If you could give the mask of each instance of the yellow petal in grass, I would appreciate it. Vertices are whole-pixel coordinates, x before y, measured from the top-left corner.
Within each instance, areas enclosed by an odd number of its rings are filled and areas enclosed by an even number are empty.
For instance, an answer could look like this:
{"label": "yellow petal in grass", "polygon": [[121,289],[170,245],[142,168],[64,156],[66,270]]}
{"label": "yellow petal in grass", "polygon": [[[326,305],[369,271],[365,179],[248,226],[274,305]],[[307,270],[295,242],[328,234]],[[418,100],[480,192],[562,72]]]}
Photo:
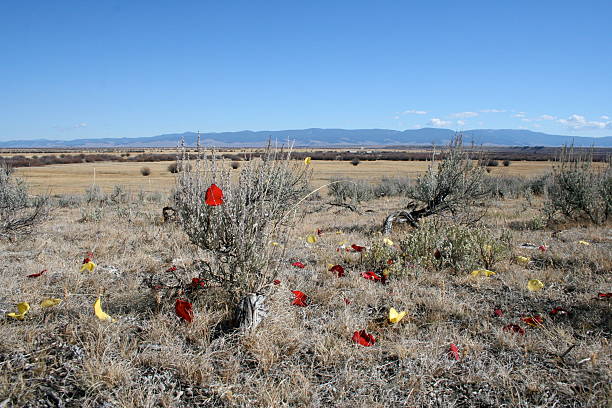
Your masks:
{"label": "yellow petal in grass", "polygon": [[399,314],[394,307],[390,308],[388,318],[389,322],[393,323],[397,323],[403,319],[407,313],[406,311],[399,312]]}
{"label": "yellow petal in grass", "polygon": [[483,269],[478,269],[480,270],[475,270],[471,272],[471,275],[474,276],[484,276],[489,277],[495,274],[495,272],[489,270]]}
{"label": "yellow petal in grass", "polygon": [[279,246],[279,243],[274,241],[273,240],[270,244],[273,246]]}
{"label": "yellow petal in grass", "polygon": [[97,318],[104,321],[114,321],[111,316],[104,312],[101,307],[101,301],[100,297],[98,297],[93,306],[94,310],[94,312]]}
{"label": "yellow petal in grass", "polygon": [[307,242],[311,244],[313,244],[317,242],[317,237],[313,235],[308,235],[306,239]]}
{"label": "yellow petal in grass", "polygon": [[62,299],[56,298],[49,298],[41,301],[40,305],[42,308],[46,308],[51,307],[58,305],[62,302]]}
{"label": "yellow petal in grass", "polygon": [[584,246],[589,246],[590,244],[590,243],[586,241],[581,240],[577,242],[579,243],[577,244],[586,245]]}
{"label": "yellow petal in grass", "polygon": [[491,252],[492,251],[492,247],[493,246],[487,244],[483,245],[483,250],[487,252]]}
{"label": "yellow petal in grass", "polygon": [[528,282],[527,286],[530,291],[537,291],[541,290],[544,286],[544,285],[540,280],[534,279],[530,279]]}
{"label": "yellow petal in grass", "polygon": [[304,163],[307,165],[309,165],[311,162],[311,157],[307,157],[304,159]]}
{"label": "yellow petal in grass", "polygon": [[517,256],[516,259],[517,264],[521,265],[522,266],[526,266],[530,261],[530,259],[526,257],[522,256]]}
{"label": "yellow petal in grass", "polygon": [[7,316],[13,318],[20,320],[24,320],[25,315],[27,314],[30,309],[30,304],[26,302],[22,302],[17,305],[18,312],[17,313],[11,312],[12,313],[7,313]]}
{"label": "yellow petal in grass", "polygon": [[96,266],[96,265],[94,262],[90,261],[81,266],[80,271],[81,272],[85,272],[83,271],[88,270],[89,272],[93,272]]}
{"label": "yellow petal in grass", "polygon": [[383,241],[384,244],[391,247],[392,246],[394,245],[394,242],[388,238],[384,238]]}

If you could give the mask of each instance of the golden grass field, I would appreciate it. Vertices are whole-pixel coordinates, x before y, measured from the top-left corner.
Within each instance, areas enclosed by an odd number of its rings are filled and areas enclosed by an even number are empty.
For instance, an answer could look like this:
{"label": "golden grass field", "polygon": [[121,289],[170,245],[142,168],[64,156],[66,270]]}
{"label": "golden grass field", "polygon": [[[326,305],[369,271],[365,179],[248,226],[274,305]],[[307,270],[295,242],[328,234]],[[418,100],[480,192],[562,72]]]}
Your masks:
{"label": "golden grass field", "polygon": [[[94,179],[108,194],[115,184],[137,191],[163,192],[157,201],[136,199],[133,194],[124,202],[82,200],[53,208],[51,218],[36,228],[33,234],[16,240],[0,240],[0,315],[15,311],[17,303],[27,301],[33,307],[23,321],[0,316],[0,407],[105,407],[370,407],[607,407],[612,403],[612,303],[598,297],[598,292],[612,292],[612,231],[609,224],[597,225],[574,223],[524,228],[542,217],[543,197],[486,199],[487,212],[478,228],[491,234],[490,245],[508,233],[510,249],[492,268],[496,275],[474,277],[469,269],[433,268],[416,263],[396,263],[387,286],[361,277],[373,265],[369,257],[384,242],[379,230],[386,215],[405,206],[403,198],[380,198],[356,204],[358,212],[326,204],[327,199],[303,201],[281,257],[274,260],[280,285],[266,285],[268,316],[255,331],[244,334],[226,329],[235,307],[213,287],[199,288],[185,295],[193,303],[194,319],[189,325],[175,315],[176,292],[152,291],[145,283],[150,276],[163,276],[170,266],[179,267],[175,277],[187,286],[199,272],[195,263],[203,253],[191,243],[179,223],[161,223],[161,207],[170,204],[169,190],[174,186],[174,176],[167,171],[167,163],[98,163],[17,169],[35,193],[83,195]],[[425,170],[426,162],[362,162],[356,167],[347,162],[311,162],[315,187],[338,175],[375,181],[385,176],[413,176]],[[492,168],[492,174],[535,176],[550,170],[550,163],[513,162],[511,166]],[[403,245],[416,231],[397,227],[389,237],[394,243],[389,253],[401,255]],[[355,331],[366,329],[377,341],[369,348],[351,341]],[[116,321],[101,321],[94,316],[93,303],[100,294],[103,308]],[[387,315],[391,306],[408,314],[398,324],[388,324]],[[80,271],[82,260],[91,251],[98,267],[92,272]],[[308,307],[292,306],[293,289],[308,295]],[[44,310],[38,303],[48,297],[63,299],[61,304]],[[528,279],[542,280],[545,288],[535,293],[527,289]],[[355,243],[369,248],[362,254],[337,249]],[[329,264],[342,264],[347,272],[344,278],[329,272]],[[544,323],[530,327],[520,319],[540,314]],[[503,327],[518,323],[525,331],[524,335],[504,331]],[[558,306],[570,311],[568,315],[552,316],[548,313]],[[304,237],[321,229],[317,242],[309,244]],[[459,361],[449,356],[449,344],[457,345]],[[546,251],[520,247],[524,243],[546,246]],[[150,177],[139,175],[143,165],[153,169]],[[25,277],[44,269],[49,271],[37,279]],[[290,265],[296,260],[306,264],[303,270]],[[531,258],[527,264],[517,262],[517,255]]]}
{"label": "golden grass field", "polygon": [[[79,194],[94,183],[109,192],[115,185],[121,185],[134,192],[169,191],[174,185],[175,176],[166,169],[171,162],[131,163],[100,162],[98,163],[66,164],[51,165],[42,167],[22,168],[16,169],[16,174],[28,182],[34,194]],[[346,161],[313,161],[311,165],[313,170],[312,185],[316,188],[328,183],[333,177],[347,177],[375,181],[385,177],[414,177],[427,170],[428,163],[424,161],[381,161],[362,161],[357,167]],[[552,169],[552,162],[515,161],[508,167],[499,166],[490,168],[493,175],[536,177]],[[149,167],[152,172],[150,176],[145,177],[139,172],[142,167]]]}

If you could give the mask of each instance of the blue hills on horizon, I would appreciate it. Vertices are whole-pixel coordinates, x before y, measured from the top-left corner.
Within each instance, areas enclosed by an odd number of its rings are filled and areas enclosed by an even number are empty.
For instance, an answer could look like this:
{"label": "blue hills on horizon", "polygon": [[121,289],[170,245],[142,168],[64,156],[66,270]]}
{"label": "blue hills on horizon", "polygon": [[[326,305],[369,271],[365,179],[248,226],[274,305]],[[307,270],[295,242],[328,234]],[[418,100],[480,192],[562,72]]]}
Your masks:
{"label": "blue hills on horizon", "polygon": [[[286,145],[290,142],[299,147],[331,147],[364,146],[376,147],[418,145],[446,145],[457,132],[451,129],[429,128],[402,131],[385,129],[332,129],[310,128],[312,129],[268,131],[248,131],[200,133],[200,140],[203,145],[219,147],[258,147],[266,144],[270,139]],[[554,135],[526,130],[508,129],[475,129],[461,132],[465,143],[489,146],[559,146],[572,144],[577,147],[612,147],[612,136],[596,137]],[[198,134],[194,132],[185,132],[147,137],[125,138],[101,138],[65,140],[51,140],[43,139],[0,142],[0,148],[96,148],[176,147],[182,138],[189,147],[196,144]]]}

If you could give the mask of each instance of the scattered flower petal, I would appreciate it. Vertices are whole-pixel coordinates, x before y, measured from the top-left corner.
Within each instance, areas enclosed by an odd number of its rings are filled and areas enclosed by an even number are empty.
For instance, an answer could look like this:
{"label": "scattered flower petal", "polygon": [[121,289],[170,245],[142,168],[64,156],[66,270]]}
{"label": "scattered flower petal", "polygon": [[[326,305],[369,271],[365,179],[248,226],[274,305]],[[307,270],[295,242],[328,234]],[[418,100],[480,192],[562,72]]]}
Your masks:
{"label": "scattered flower petal", "polygon": [[407,313],[408,312],[404,311],[398,313],[396,309],[392,307],[389,309],[388,318],[389,322],[393,323],[397,323],[403,319]]}
{"label": "scattered flower petal", "polygon": [[93,306],[95,315],[97,318],[103,321],[113,321],[112,317],[103,311],[101,307],[101,299],[102,298],[98,297]]}
{"label": "scattered flower petal", "polygon": [[587,246],[591,245],[590,243],[586,241],[581,240],[577,242],[579,243],[577,244],[579,244]]}
{"label": "scattered flower petal", "polygon": [[391,247],[392,245],[393,247],[394,243],[391,239],[388,238],[384,238],[383,241],[384,244]]}
{"label": "scattered flower petal", "polygon": [[279,285],[281,284],[281,281],[277,279],[276,278],[273,282],[273,284],[278,286]]}
{"label": "scattered flower petal", "polygon": [[453,343],[450,344],[449,352],[449,356],[453,358],[457,361],[459,361],[460,357],[459,356],[459,351],[457,347],[454,343]]}
{"label": "scattered flower petal", "polygon": [[279,246],[279,243],[275,241],[272,241],[271,244],[273,246]]}
{"label": "scattered flower petal", "polygon": [[86,270],[90,271],[88,272],[93,272],[96,266],[96,264],[88,258],[87,257],[84,261],[84,262],[80,269],[80,272],[84,272]]}
{"label": "scattered flower petal", "polygon": [[495,272],[489,270],[483,269],[478,269],[480,270],[475,270],[471,272],[471,275],[474,276],[484,276],[489,277],[495,274]]}
{"label": "scattered flower petal", "polygon": [[28,302],[22,302],[17,304],[18,313],[14,313],[16,312],[7,313],[7,316],[13,318],[20,320],[24,320],[25,315],[27,314],[30,309],[30,306]]}
{"label": "scattered flower petal", "polygon": [[193,280],[192,281],[191,286],[194,287],[199,287],[197,286],[204,287],[205,285],[205,281],[202,279],[195,277],[191,279]]}
{"label": "scattered flower petal", "polygon": [[294,262],[291,265],[295,267],[303,269],[304,267],[305,269],[305,265],[302,263],[298,261]]}
{"label": "scattered flower petal", "polygon": [[534,279],[530,279],[527,284],[528,289],[531,291],[537,291],[541,290],[544,286],[544,285],[540,280]]}
{"label": "scattered flower petal", "polygon": [[542,252],[546,252],[548,248],[548,247],[544,245],[541,245],[537,248]]}
{"label": "scattered flower petal", "polygon": [[529,264],[530,260],[529,258],[522,256],[517,256],[516,259],[516,263],[522,266],[527,266],[525,265]]}
{"label": "scattered flower petal", "polygon": [[525,330],[518,325],[514,324],[510,324],[503,327],[503,330],[507,332],[516,333],[523,335],[525,334]]}
{"label": "scattered flower petal", "polygon": [[62,301],[62,299],[56,298],[47,298],[49,299],[45,299],[40,302],[40,306],[44,308],[52,307],[57,305],[61,303]]}
{"label": "scattered flower petal", "polygon": [[569,316],[570,313],[565,309],[561,307],[556,307],[550,311],[549,314],[554,317],[559,316]]}
{"label": "scattered flower petal", "polygon": [[538,315],[534,316],[522,317],[521,320],[525,323],[529,325],[534,327],[539,326],[543,324],[544,320],[541,316]]}
{"label": "scattered flower petal", "polygon": [[352,244],[351,247],[355,252],[362,252],[365,248],[364,246],[360,246],[355,244]]}
{"label": "scattered flower petal", "polygon": [[598,293],[598,298],[601,299],[607,299],[612,297],[612,293]]}
{"label": "scattered flower petal", "polygon": [[216,206],[220,205],[224,203],[223,196],[223,192],[216,184],[212,184],[207,190],[205,194],[205,203],[209,206]]}
{"label": "scattered flower petal", "polygon": [[338,277],[342,277],[345,276],[345,272],[343,267],[340,265],[333,265],[329,270],[329,271],[334,272],[336,272]]}
{"label": "scattered flower petal", "polygon": [[381,277],[376,274],[376,273],[372,271],[369,271],[361,273],[361,276],[366,279],[376,281],[380,281],[381,279]]}
{"label": "scattered flower petal", "polygon": [[502,309],[495,309],[493,313],[494,313],[494,316],[498,317],[502,317],[504,313]]}
{"label": "scattered flower petal", "polygon": [[359,331],[355,331],[352,337],[352,340],[360,345],[368,347],[374,345],[376,341],[375,337],[372,335],[367,333],[365,329]]}
{"label": "scattered flower petal", "polygon": [[304,159],[304,163],[307,165],[309,165],[310,164],[312,159],[310,158],[312,157],[307,157]]}
{"label": "scattered flower petal", "polygon": [[292,302],[291,304],[294,305],[298,306],[303,307],[307,306],[306,301],[307,297],[303,292],[299,291],[291,291],[294,295],[295,297]]}
{"label": "scattered flower petal", "polygon": [[26,276],[29,278],[34,278],[42,276],[46,271],[47,273],[47,269],[42,270],[41,272],[28,275]]}
{"label": "scattered flower petal", "polygon": [[344,298],[344,301],[346,305],[352,304],[351,303],[351,302],[348,298]]}
{"label": "scattered flower petal", "polygon": [[192,304],[188,301],[177,298],[175,304],[175,312],[179,317],[188,322],[192,322],[193,318],[193,313]]}
{"label": "scattered flower petal", "polygon": [[316,236],[311,234],[307,236],[306,241],[311,244],[313,244],[317,242],[317,238]]}

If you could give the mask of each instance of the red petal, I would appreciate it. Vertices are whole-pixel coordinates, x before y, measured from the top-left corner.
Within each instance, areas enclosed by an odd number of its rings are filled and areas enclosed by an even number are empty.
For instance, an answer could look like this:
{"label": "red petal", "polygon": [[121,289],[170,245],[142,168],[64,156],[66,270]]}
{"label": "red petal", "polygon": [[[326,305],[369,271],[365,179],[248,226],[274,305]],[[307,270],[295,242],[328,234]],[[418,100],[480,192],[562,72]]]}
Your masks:
{"label": "red petal", "polygon": [[369,334],[364,330],[359,330],[361,331],[355,331],[352,337],[352,340],[357,343],[367,347],[372,346],[376,341],[375,337],[373,335]]}
{"label": "red petal", "polygon": [[173,266],[169,268],[165,271],[168,272],[172,272],[177,270],[177,267],[175,266]]}
{"label": "red petal", "polygon": [[351,247],[355,252],[362,252],[365,248],[365,247],[354,244],[352,244]]}
{"label": "red petal", "polygon": [[522,317],[521,320],[527,324],[531,326],[536,326],[541,325],[545,321],[544,320],[541,316],[537,315],[536,316]]}
{"label": "red petal", "polygon": [[381,279],[381,277],[376,274],[376,273],[372,271],[368,271],[368,272],[361,273],[361,276],[366,279],[376,281],[380,281]]}
{"label": "red petal", "polygon": [[559,316],[569,315],[569,312],[565,309],[561,307],[556,307],[549,312],[549,314],[552,316],[560,315]]}
{"label": "red petal", "polygon": [[329,271],[336,272],[339,278],[345,276],[345,272],[343,267],[340,265],[334,265],[333,267],[329,269]]}
{"label": "red petal", "polygon": [[183,319],[188,322],[191,322],[193,318],[193,314],[192,305],[191,303],[184,300],[178,299],[176,299],[175,307],[175,311],[177,315]]}
{"label": "red petal", "polygon": [[498,317],[502,317],[504,313],[503,314],[503,310],[499,309],[495,309],[494,311],[494,315]]}
{"label": "red petal", "polygon": [[452,343],[450,345],[450,350],[449,355],[455,359],[455,360],[459,361],[459,351],[456,345]]}
{"label": "red petal", "polygon": [[504,327],[503,326],[503,330],[509,332],[520,333],[518,334],[523,335],[525,334],[525,330],[519,326],[515,324],[510,324]]}
{"label": "red petal", "polygon": [[275,285],[280,285],[281,283],[281,281],[277,279],[278,280],[274,280],[273,283]]}
{"label": "red petal", "polygon": [[348,298],[344,298],[344,301],[346,305],[352,304],[351,303],[351,302]]}
{"label": "red petal", "polygon": [[321,236],[322,234],[322,230],[321,229],[317,229],[317,231],[316,231],[318,236]]}
{"label": "red petal", "polygon": [[32,278],[39,277],[45,273],[46,271],[47,273],[47,269],[43,270],[41,272],[28,275],[27,276],[28,278]]}
{"label": "red petal", "polygon": [[89,257],[87,257],[83,260],[83,264],[86,264],[92,261],[91,260]]}
{"label": "red petal", "polygon": [[298,261],[299,262],[293,262],[291,265],[295,267],[301,268],[305,268],[305,265],[302,263]]}
{"label": "red petal", "polygon": [[612,297],[612,293],[598,293],[598,297],[604,299],[604,298],[608,298]]}
{"label": "red petal", "polygon": [[538,248],[540,251],[545,252],[547,249],[548,248],[544,245],[540,245]]}
{"label": "red petal", "polygon": [[307,298],[307,297],[303,292],[299,291],[292,291],[292,292],[295,296],[294,300],[292,301],[292,305],[293,305],[304,307],[308,305],[305,302]]}
{"label": "red petal", "polygon": [[388,265],[391,265],[395,262],[391,259],[388,259],[387,262]]}
{"label": "red petal", "polygon": [[215,206],[220,205],[224,203],[223,198],[223,192],[216,184],[212,184],[207,190],[205,196],[205,203],[210,206]]}

